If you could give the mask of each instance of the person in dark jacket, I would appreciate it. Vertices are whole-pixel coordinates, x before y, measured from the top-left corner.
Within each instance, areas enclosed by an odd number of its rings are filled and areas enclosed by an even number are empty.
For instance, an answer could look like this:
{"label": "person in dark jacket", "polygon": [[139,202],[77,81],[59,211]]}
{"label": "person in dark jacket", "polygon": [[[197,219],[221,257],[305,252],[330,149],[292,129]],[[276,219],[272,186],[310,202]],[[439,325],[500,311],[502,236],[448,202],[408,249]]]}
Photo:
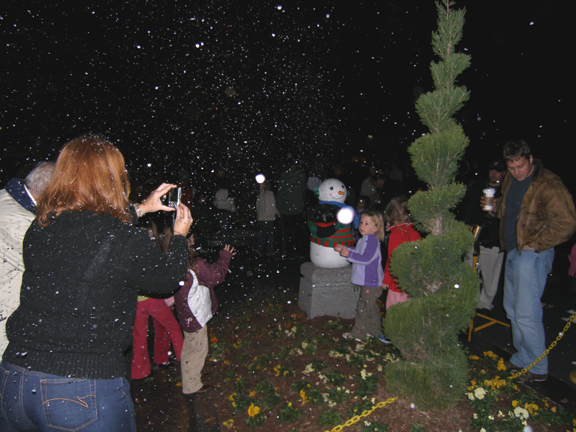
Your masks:
{"label": "person in dark jacket", "polygon": [[117,148],[102,138],[86,136],[71,141],[63,148],[58,158],[52,179],[38,200],[37,217],[26,233],[23,244],[24,270],[20,305],[7,321],[8,346],[0,366],[0,431],[46,430],[69,430],[96,431],[109,430],[136,431],[135,417],[125,370],[124,353],[131,343],[138,289],[167,293],[175,291],[187,273],[187,234],[192,221],[189,210],[182,204],[176,209],[175,234],[165,255],[150,239],[147,232],[132,225],[138,217],[150,212],[175,210],[162,205],[160,198],[176,185],[162,184],[140,205],[128,206],[130,188],[123,157]]}
{"label": "person in dark jacket", "polygon": [[[489,212],[484,211],[480,205],[480,201],[483,196],[485,189],[493,189],[495,199],[500,199],[501,195],[500,185],[506,173],[506,168],[503,162],[498,159],[489,163],[488,168],[488,177],[473,183],[467,192],[464,201],[464,222],[468,225],[476,225],[480,227],[476,242],[478,253],[477,272],[481,274],[483,283],[479,297],[478,312],[490,316],[493,308],[493,300],[498,290],[501,271],[504,258],[504,251],[500,249],[499,228],[499,220],[495,215],[495,211]],[[474,257],[473,250],[464,257],[465,264],[473,266]]]}
{"label": "person in dark jacket", "polygon": [[184,333],[184,343],[181,356],[182,384],[183,395],[189,398],[196,394],[204,393],[211,389],[211,385],[202,383],[201,376],[202,371],[208,351],[208,332],[206,324],[202,326],[189,308],[188,301],[189,292],[193,285],[195,279],[198,284],[206,286],[210,291],[212,314],[216,313],[219,305],[213,288],[222,283],[226,275],[232,258],[236,253],[231,245],[225,245],[224,249],[220,251],[219,258],[215,263],[211,264],[200,258],[192,247],[194,243],[194,238],[192,234],[189,239],[190,253],[190,270],[184,285],[174,296],[176,310],[181,328]]}

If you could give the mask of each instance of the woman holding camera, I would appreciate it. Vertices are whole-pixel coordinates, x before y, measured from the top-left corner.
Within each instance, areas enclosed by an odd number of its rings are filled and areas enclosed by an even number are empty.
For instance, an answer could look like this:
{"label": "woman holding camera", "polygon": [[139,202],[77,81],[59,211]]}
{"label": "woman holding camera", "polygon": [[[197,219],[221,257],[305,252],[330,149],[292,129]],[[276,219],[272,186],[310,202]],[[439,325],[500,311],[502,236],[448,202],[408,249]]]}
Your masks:
{"label": "woman holding camera", "polygon": [[134,320],[138,290],[168,293],[176,291],[186,275],[188,251],[186,237],[192,221],[189,209],[181,204],[175,211],[174,236],[165,255],[150,239],[146,231],[133,226],[131,222],[149,212],[174,210],[162,204],[160,198],[175,186],[163,183],[140,205],[129,206],[130,187],[122,155],[115,146],[101,138],[89,136],[79,138],[67,144],[60,153],[53,178],[37,203],[37,217],[28,230],[23,243],[24,271],[20,306],[7,321],[8,346],[0,366],[0,431],[37,430],[136,431],[134,412],[125,371],[124,351],[131,345],[131,328]]}

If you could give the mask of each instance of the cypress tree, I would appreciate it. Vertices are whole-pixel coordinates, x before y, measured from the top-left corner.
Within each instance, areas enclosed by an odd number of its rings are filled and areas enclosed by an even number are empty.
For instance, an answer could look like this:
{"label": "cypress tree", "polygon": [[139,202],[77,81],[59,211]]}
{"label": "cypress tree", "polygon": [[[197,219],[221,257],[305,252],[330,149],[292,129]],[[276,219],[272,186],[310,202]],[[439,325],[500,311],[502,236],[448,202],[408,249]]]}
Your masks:
{"label": "cypress tree", "polygon": [[387,389],[413,400],[422,409],[434,408],[445,409],[460,400],[467,387],[467,358],[458,341],[458,334],[467,328],[475,312],[479,284],[473,269],[462,263],[462,256],[473,246],[473,236],[463,223],[456,221],[452,211],[465,194],[465,186],[454,181],[457,169],[469,141],[454,116],[470,96],[465,86],[457,86],[457,78],[470,64],[470,56],[455,52],[456,46],[461,39],[465,13],[464,9],[456,10],[450,0],[436,3],[438,14],[438,27],[432,36],[433,51],[439,58],[430,65],[435,90],[420,96],[416,102],[417,113],[429,132],[415,140],[409,148],[413,168],[419,178],[427,184],[427,190],[416,194],[409,199],[408,207],[417,228],[425,235],[423,240],[401,244],[391,256],[391,272],[397,278],[400,288],[410,294],[410,301],[390,307],[384,321],[384,330],[402,354],[402,360],[386,366]]}

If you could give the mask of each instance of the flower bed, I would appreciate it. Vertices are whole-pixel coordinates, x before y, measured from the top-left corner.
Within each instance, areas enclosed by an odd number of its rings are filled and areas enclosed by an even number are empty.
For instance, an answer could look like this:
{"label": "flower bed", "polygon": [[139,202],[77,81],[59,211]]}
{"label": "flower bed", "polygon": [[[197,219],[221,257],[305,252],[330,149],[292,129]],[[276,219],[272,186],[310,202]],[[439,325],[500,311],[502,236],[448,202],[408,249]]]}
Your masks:
{"label": "flower bed", "polygon": [[[489,351],[480,358],[470,355],[471,383],[462,400],[445,412],[421,411],[409,401],[397,399],[386,388],[383,370],[386,363],[396,361],[398,354],[394,348],[373,340],[362,342],[341,338],[342,333],[350,328],[354,321],[325,317],[307,319],[297,306],[294,298],[277,293],[247,302],[232,316],[219,316],[210,323],[211,352],[205,370],[211,375],[209,382],[215,389],[201,396],[204,404],[215,406],[222,431],[326,431],[345,424],[344,431],[475,431],[522,430],[527,425],[535,431],[572,431],[576,426],[574,417],[558,406],[507,379],[510,375],[499,358]],[[139,430],[174,430],[154,428],[147,429],[143,423],[150,422],[150,413],[144,422],[145,413],[136,408]],[[176,394],[171,399],[174,412],[181,417],[185,401]],[[177,377],[166,385],[175,393],[181,392]],[[163,421],[155,420],[156,426]]]}

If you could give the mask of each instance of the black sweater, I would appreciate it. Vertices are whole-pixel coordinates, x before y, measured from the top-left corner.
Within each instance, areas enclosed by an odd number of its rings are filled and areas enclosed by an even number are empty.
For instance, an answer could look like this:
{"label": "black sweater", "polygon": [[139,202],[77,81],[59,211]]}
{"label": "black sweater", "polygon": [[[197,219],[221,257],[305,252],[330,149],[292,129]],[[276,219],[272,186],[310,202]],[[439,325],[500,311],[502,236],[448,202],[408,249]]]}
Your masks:
{"label": "black sweater", "polygon": [[183,236],[175,236],[170,244],[168,253],[164,254],[150,238],[147,231],[122,222],[110,215],[85,212],[64,212],[43,229],[34,221],[27,232],[23,244],[24,271],[19,308],[7,320],[7,335],[10,342],[3,356],[3,360],[14,365],[48,374],[78,378],[109,379],[125,376],[125,363],[123,353],[131,344],[138,290],[169,293],[179,289],[179,281],[184,281],[187,270],[187,242]]}

